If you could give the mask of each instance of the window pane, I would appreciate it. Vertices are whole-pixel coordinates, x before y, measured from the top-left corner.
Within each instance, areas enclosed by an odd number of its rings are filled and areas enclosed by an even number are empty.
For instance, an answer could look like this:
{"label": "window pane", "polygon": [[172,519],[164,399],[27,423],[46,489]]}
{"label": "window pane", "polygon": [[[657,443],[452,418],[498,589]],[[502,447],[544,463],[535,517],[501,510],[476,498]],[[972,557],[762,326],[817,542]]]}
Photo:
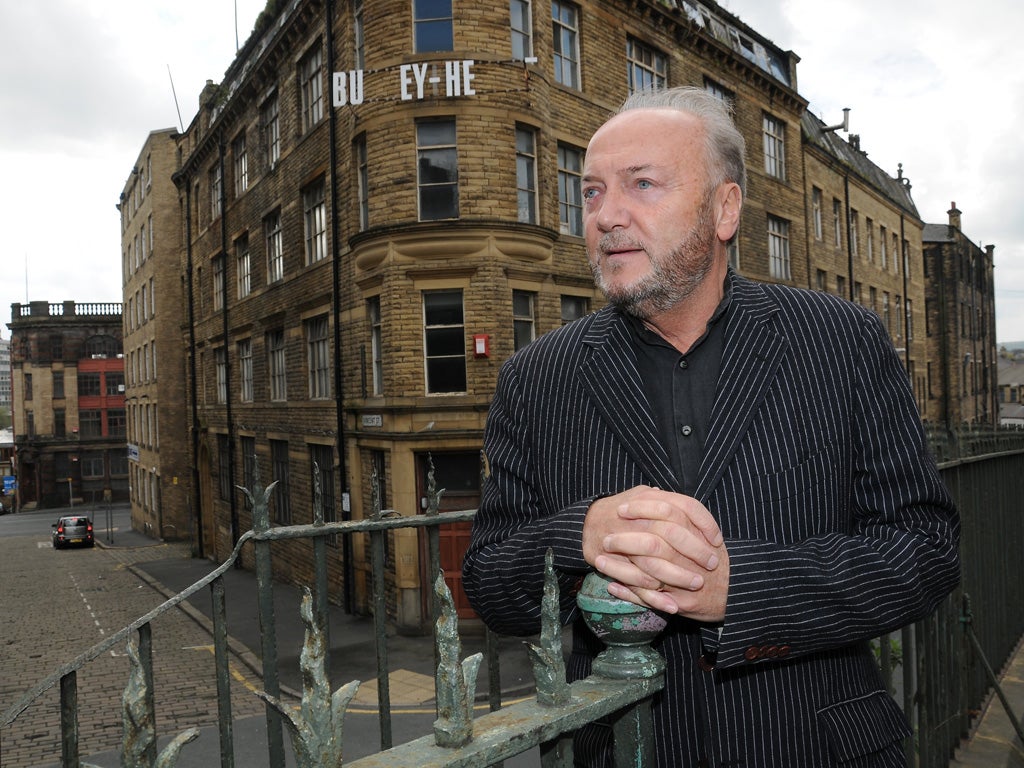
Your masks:
{"label": "window pane", "polygon": [[464,353],[464,341],[462,327],[458,328],[442,328],[432,329],[427,338],[427,352],[428,356],[451,355]]}
{"label": "window pane", "polygon": [[450,187],[429,187],[421,190],[420,203],[421,219],[425,221],[455,218],[457,213],[457,189]]}
{"label": "window pane", "polygon": [[444,325],[461,324],[463,320],[462,296],[461,291],[442,291],[425,294],[425,315],[427,325]]}
{"label": "window pane", "polygon": [[466,388],[466,372],[464,358],[440,358],[427,361],[427,374],[430,392],[434,393],[457,392],[464,392]]}

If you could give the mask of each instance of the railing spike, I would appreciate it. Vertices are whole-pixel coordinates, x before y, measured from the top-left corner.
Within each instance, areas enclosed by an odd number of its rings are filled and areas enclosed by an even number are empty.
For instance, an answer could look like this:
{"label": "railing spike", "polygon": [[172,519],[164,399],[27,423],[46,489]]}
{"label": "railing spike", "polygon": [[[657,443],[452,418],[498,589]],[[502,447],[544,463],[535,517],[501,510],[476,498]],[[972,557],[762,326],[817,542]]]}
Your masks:
{"label": "railing spike", "polygon": [[288,727],[298,768],[319,768],[329,766],[341,768],[343,755],[343,728],[346,708],[358,689],[359,681],[353,681],[337,689],[332,695],[325,665],[326,653],[325,637],[314,616],[311,591],[305,586],[299,613],[305,626],[305,643],[299,660],[303,681],[303,691],[301,707],[298,713],[276,697],[261,691],[256,694],[279,713]]}
{"label": "railing spike", "polygon": [[[174,768],[182,748],[200,735],[199,729],[193,727],[177,735],[160,753],[151,764],[149,757],[156,742],[155,727],[147,701],[149,693],[145,675],[140,659],[138,647],[133,639],[128,639],[127,654],[130,664],[129,679],[122,696],[123,730],[121,761],[122,768]],[[98,768],[93,765],[82,763],[82,768]]]}
{"label": "railing spike", "polygon": [[458,620],[453,600],[442,573],[436,579],[434,591],[440,602],[441,614],[437,620],[438,648],[440,659],[436,674],[436,689],[438,717],[434,723],[435,740],[438,746],[454,748],[467,744],[472,738],[473,705],[477,676],[482,658],[482,653],[474,654],[460,663],[461,643],[458,633]]}
{"label": "railing spike", "polygon": [[570,688],[566,680],[566,671],[562,647],[558,582],[554,570],[554,557],[552,548],[548,548],[545,559],[544,591],[542,601],[542,628],[539,646],[531,643],[525,643],[533,665],[537,691],[537,699],[540,704],[548,706],[555,706],[567,703],[570,697]]}

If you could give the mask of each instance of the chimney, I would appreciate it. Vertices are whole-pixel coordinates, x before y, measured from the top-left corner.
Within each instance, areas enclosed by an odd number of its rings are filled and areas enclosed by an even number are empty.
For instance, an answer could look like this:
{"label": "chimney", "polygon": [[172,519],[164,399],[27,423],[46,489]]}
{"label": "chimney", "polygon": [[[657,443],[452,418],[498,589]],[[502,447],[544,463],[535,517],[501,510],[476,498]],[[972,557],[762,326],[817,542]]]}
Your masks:
{"label": "chimney", "polygon": [[947,212],[949,217],[949,226],[958,231],[961,229],[961,211],[956,206],[955,201],[952,201],[950,210]]}

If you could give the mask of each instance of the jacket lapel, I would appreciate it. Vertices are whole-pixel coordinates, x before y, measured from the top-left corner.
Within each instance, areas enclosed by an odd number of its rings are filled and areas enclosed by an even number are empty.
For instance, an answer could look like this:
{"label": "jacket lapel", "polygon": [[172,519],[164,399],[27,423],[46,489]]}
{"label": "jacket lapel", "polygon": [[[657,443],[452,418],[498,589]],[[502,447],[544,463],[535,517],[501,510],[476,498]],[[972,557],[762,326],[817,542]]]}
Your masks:
{"label": "jacket lapel", "polygon": [[733,297],[726,328],[722,362],[696,494],[696,498],[705,501],[721,478],[763,399],[768,387],[788,347],[788,341],[774,328],[773,315],[778,310],[757,283],[733,275]]}
{"label": "jacket lapel", "polygon": [[639,374],[628,327],[620,313],[609,308],[599,313],[582,342],[594,350],[581,366],[582,383],[609,426],[640,466],[649,472],[653,486],[669,489],[675,488],[677,484],[667,453],[661,442]]}

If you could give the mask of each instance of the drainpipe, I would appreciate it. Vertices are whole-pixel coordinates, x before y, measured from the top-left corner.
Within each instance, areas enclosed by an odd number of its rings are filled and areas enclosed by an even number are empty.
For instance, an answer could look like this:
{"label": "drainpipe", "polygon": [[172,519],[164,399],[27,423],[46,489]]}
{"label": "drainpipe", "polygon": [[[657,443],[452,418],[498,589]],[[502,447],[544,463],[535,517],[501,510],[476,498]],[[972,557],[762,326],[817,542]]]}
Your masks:
{"label": "drainpipe", "polygon": [[[351,499],[347,468],[345,429],[343,359],[341,325],[342,317],[341,294],[341,267],[339,255],[339,217],[337,173],[337,119],[335,109],[331,106],[328,119],[329,147],[332,263],[332,281],[334,364],[334,393],[336,413],[336,439],[340,488],[342,493],[341,504],[341,520],[351,520]],[[354,599],[353,588],[354,575],[353,568],[352,537],[346,536],[342,538],[343,582],[343,607],[348,614],[352,612]],[[335,52],[333,26],[334,14],[334,0],[326,0],[326,55],[328,72],[335,72]]]}
{"label": "drainpipe", "polygon": [[[222,331],[225,365],[226,394],[225,403],[228,439],[228,465],[229,475],[232,480],[232,488],[230,496],[230,520],[232,549],[240,537],[237,495],[233,480],[236,475],[235,431],[233,422],[231,365],[229,326],[227,266],[228,252],[226,221],[225,146],[223,134],[218,138],[218,159],[220,178],[220,226],[221,252],[223,260],[223,276],[221,288],[221,301]],[[235,565],[241,569],[242,564],[240,560]]]}
{"label": "drainpipe", "polygon": [[[909,288],[908,273],[907,267],[909,260],[905,254],[905,216],[901,212],[900,219],[900,250],[902,281],[903,305],[904,365],[909,376],[910,370],[910,340],[908,332],[910,314],[906,308]],[[912,381],[912,387],[916,387],[916,383]]]}
{"label": "drainpipe", "polygon": [[198,461],[199,439],[199,423],[197,401],[197,381],[195,315],[193,279],[193,260],[191,202],[191,177],[186,177],[185,182],[186,269],[188,326],[189,336],[189,383],[192,427],[191,444],[191,501],[195,514],[192,549],[194,556],[205,557],[204,544],[204,527],[202,501],[200,491]]}
{"label": "drainpipe", "polygon": [[849,297],[851,301],[855,301],[854,259],[852,238],[853,228],[853,224],[850,214],[849,171],[844,172],[844,201],[847,235],[847,248],[848,262],[849,284]]}

